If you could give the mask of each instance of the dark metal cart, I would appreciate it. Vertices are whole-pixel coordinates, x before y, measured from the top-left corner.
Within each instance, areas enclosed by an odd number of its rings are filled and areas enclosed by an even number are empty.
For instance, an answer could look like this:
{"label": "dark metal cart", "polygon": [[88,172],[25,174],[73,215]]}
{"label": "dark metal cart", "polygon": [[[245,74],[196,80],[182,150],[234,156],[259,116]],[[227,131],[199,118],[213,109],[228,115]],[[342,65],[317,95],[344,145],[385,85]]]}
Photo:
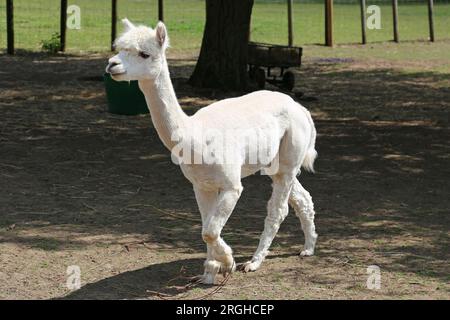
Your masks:
{"label": "dark metal cart", "polygon": [[[301,66],[302,48],[300,47],[286,46],[252,42],[249,42],[248,47],[248,55],[249,75],[252,80],[255,80],[259,88],[265,88],[265,81],[279,86],[290,91],[295,87],[295,74],[287,69]],[[272,73],[274,68],[279,69],[279,73]]]}

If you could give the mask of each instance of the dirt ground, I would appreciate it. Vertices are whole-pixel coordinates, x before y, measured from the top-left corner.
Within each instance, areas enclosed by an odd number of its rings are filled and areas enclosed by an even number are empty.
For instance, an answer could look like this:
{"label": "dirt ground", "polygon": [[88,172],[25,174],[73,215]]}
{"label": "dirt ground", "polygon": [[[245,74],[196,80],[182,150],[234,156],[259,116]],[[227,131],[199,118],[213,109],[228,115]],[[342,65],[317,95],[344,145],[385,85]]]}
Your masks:
{"label": "dirt ground", "polygon": [[[200,219],[192,188],[159,140],[148,116],[120,116],[107,113],[103,83],[94,79],[103,73],[106,55],[68,56],[19,55],[15,57],[0,56],[0,299],[172,299],[205,297],[209,299],[416,299],[450,299],[449,236],[450,145],[449,141],[450,75],[423,71],[404,73],[399,68],[405,61],[360,60],[307,58],[298,73],[297,89],[305,92],[306,99],[299,101],[312,111],[318,132],[316,174],[302,173],[300,180],[313,196],[317,213],[316,224],[319,235],[316,256],[300,259],[303,237],[299,222],[293,213],[288,216],[272,246],[270,255],[257,273],[233,273],[224,287],[187,286],[189,277],[201,273],[205,250],[201,237]],[[238,263],[246,261],[256,248],[264,222],[266,202],[270,195],[270,182],[266,176],[252,176],[244,180],[244,192],[233,215],[224,230],[224,238],[233,247]],[[193,89],[185,84],[195,60],[176,56],[169,62],[180,103],[191,115],[200,107],[228,96],[220,92]],[[80,266],[82,289],[70,291],[66,286],[66,268],[72,265]],[[370,264],[380,266],[381,289],[367,289],[367,268]]]}

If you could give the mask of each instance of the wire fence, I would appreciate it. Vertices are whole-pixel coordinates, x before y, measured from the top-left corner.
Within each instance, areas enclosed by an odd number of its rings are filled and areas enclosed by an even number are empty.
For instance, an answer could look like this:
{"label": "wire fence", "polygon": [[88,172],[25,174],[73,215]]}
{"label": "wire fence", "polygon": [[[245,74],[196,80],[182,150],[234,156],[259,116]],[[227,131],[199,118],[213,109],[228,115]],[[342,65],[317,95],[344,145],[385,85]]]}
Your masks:
{"label": "wire fence", "polygon": [[[60,0],[14,0],[15,49],[20,50],[38,51],[42,49],[42,41],[48,40],[60,31]],[[69,9],[73,4],[80,9],[80,29],[68,28],[66,32],[66,52],[86,52],[111,50],[111,0],[68,0]],[[173,50],[198,50],[201,43],[205,18],[205,0],[164,0],[164,20],[169,29]],[[252,17],[251,32],[251,39],[255,41],[286,45],[288,37],[286,0],[255,0]],[[293,23],[294,45],[315,44],[323,44],[325,40],[325,13],[324,0],[294,0],[293,11]],[[399,0],[399,28],[400,40],[427,40],[429,35],[427,0]],[[334,0],[334,30],[335,44],[356,43],[361,42],[360,0]],[[119,33],[123,30],[119,19],[126,17],[138,24],[154,25],[158,19],[158,0],[117,0],[117,29]],[[367,42],[390,41],[393,37],[393,25],[391,0],[366,0],[367,6],[375,4],[379,6],[381,11],[381,29],[367,30]],[[436,39],[450,39],[450,0],[434,0],[434,26]],[[7,45],[6,34],[6,8],[5,1],[0,0],[0,50],[5,50]],[[67,16],[70,20],[73,14],[70,10]]]}
{"label": "wire fence", "polygon": [[[253,8],[252,19],[252,39],[256,41],[280,44],[288,44],[287,11],[286,0],[256,0]],[[325,8],[323,0],[294,0],[293,11],[293,29],[295,45],[312,44],[323,44],[325,40]],[[423,40],[429,40],[428,0],[399,0],[399,29],[400,41]],[[361,43],[361,25],[360,0],[334,0],[334,10],[333,20],[335,44],[357,43]],[[379,6],[381,15],[381,29],[366,29],[368,43],[393,40],[393,23],[392,0],[366,0],[366,6],[375,5]],[[434,0],[434,26],[436,39],[450,39],[450,0]]]}

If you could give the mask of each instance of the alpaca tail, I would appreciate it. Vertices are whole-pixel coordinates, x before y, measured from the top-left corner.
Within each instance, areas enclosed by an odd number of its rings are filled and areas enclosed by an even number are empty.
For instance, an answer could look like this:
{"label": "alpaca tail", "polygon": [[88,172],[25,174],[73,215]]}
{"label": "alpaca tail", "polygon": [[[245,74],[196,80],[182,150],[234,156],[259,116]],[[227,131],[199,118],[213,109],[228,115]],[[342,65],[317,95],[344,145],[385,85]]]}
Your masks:
{"label": "alpaca tail", "polygon": [[307,151],[304,159],[302,165],[303,168],[307,171],[314,173],[314,163],[316,158],[318,154],[316,150],[315,151],[316,131],[315,126],[309,111],[305,109],[305,112],[311,127],[311,134],[309,143]]}

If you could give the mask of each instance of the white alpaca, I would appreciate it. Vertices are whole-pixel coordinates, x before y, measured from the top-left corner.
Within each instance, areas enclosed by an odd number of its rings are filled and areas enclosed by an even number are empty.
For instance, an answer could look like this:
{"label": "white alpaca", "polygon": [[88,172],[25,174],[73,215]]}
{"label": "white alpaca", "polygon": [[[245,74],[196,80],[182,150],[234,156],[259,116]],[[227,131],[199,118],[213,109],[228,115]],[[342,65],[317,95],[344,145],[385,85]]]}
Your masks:
{"label": "white alpaca", "polygon": [[[242,269],[246,272],[257,270],[268,253],[269,248],[282,222],[288,213],[288,203],[293,207],[301,223],[305,238],[305,244],[301,256],[313,255],[317,236],[314,223],[314,210],[311,196],[296,179],[301,167],[311,171],[317,153],[315,149],[316,130],[309,112],[285,94],[267,91],[259,91],[237,98],[222,100],[202,109],[190,117],[185,114],[178,103],[170,78],[165,52],[168,45],[168,38],[165,26],[162,22],[158,23],[155,30],[142,26],[135,26],[124,18],[126,31],[115,43],[120,53],[110,59],[106,69],[116,81],[138,80],[139,86],[146,98],[153,123],[161,140],[169,150],[177,150],[176,157],[185,176],[192,183],[202,219],[202,237],[208,247],[204,274],[199,278],[203,283],[212,284],[218,272],[225,274],[234,271],[235,265],[231,249],[221,237],[221,232],[232,212],[243,190],[241,179],[247,176],[266,169],[273,181],[273,192],[268,205],[268,213],[258,247],[251,260],[242,265]],[[198,161],[185,161],[193,158]]]}

